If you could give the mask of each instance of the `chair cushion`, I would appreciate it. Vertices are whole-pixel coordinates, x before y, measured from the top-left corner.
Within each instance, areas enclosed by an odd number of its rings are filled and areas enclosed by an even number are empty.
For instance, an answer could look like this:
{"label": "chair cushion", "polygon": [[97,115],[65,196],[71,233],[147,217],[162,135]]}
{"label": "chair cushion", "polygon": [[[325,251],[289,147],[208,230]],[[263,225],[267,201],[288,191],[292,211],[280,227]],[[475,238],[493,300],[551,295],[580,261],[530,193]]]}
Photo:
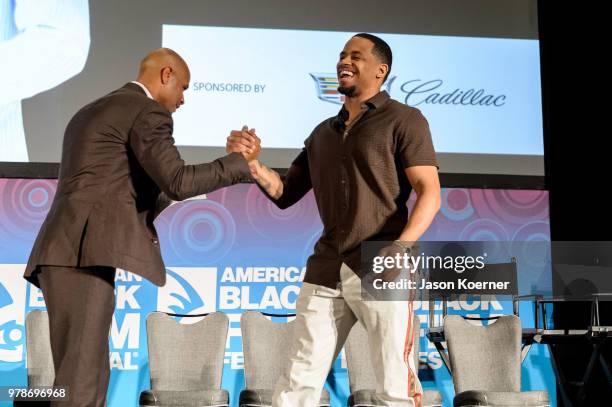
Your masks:
{"label": "chair cushion", "polygon": [[148,406],[162,406],[205,407],[229,406],[229,394],[227,390],[219,389],[215,390],[174,391],[168,390],[146,390],[141,393],[139,403],[141,407]]}
{"label": "chair cushion", "polygon": [[[349,407],[376,407],[383,406],[383,404],[377,403],[375,396],[375,390],[360,390],[352,393],[349,397]],[[425,390],[422,399],[422,407],[437,407],[442,406],[442,396],[437,390]]]}
{"label": "chair cushion", "polygon": [[[272,397],[275,390],[265,389],[246,389],[241,392],[239,398],[239,407],[264,407],[272,405]],[[329,392],[324,388],[321,395],[320,403],[317,406],[324,407],[330,407],[330,397]]]}
{"label": "chair cushion", "polygon": [[532,407],[549,406],[549,400],[548,393],[544,391],[508,392],[502,392],[482,391],[470,390],[457,394],[454,399],[454,407],[481,406],[527,406]]}

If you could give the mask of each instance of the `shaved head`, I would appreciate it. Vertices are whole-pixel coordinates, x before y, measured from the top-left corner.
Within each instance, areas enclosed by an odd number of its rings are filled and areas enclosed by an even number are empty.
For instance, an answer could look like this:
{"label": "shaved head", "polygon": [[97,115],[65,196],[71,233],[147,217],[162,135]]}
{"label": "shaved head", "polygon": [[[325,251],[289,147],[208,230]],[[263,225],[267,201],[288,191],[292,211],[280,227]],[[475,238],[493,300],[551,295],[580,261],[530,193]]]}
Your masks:
{"label": "shaved head", "polygon": [[189,73],[189,69],[186,63],[180,55],[171,49],[167,48],[159,48],[154,50],[148,54],[141,60],[139,70],[139,77],[145,75],[151,71],[155,71],[155,74],[164,67],[171,67],[175,70],[178,69],[182,69]]}
{"label": "shaved head", "polygon": [[170,48],[158,48],[145,56],[140,63],[137,81],[145,85],[155,99],[171,113],[175,111],[184,103],[183,92],[188,88],[190,80],[190,72],[187,64],[181,56]]}

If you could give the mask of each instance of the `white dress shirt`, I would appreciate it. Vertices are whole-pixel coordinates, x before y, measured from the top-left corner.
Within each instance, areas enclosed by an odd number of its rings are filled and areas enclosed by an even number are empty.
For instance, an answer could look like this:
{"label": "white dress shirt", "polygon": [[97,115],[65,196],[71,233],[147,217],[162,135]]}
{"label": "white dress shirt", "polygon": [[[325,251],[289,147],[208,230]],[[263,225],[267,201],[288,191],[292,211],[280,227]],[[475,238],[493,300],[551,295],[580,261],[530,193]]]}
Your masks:
{"label": "white dress shirt", "polygon": [[139,86],[143,89],[146,94],[148,98],[153,99],[153,98],[150,92],[146,86],[141,83],[137,81],[132,81],[130,82],[136,84]]}

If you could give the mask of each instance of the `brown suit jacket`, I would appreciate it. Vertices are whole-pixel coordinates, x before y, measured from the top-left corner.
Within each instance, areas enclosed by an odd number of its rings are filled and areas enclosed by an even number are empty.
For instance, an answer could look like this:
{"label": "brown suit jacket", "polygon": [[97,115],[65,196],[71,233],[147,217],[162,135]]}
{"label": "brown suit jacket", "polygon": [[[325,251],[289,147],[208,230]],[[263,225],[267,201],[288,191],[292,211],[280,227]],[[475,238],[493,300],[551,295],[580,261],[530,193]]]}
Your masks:
{"label": "brown suit jacket", "polygon": [[142,276],[159,286],[165,284],[165,268],[160,252],[159,242],[153,222],[161,192],[173,200],[181,200],[252,178],[245,160],[241,154],[229,154],[210,163],[186,166],[176,147],[172,136],[173,122],[170,113],[156,101],[149,99],[138,85],[129,83],[121,88],[83,107],[70,121],[65,132],[57,191],[53,203],[36,239],[24,275],[27,280],[38,286],[37,267],[43,265],[84,267],[93,266],[107,266],[125,269]]}

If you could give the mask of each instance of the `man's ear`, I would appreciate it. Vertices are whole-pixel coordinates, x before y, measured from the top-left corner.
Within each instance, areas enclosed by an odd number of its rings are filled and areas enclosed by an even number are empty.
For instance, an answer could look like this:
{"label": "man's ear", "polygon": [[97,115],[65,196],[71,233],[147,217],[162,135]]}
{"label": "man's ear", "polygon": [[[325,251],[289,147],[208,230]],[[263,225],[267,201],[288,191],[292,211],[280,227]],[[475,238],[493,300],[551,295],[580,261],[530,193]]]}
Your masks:
{"label": "man's ear", "polygon": [[172,68],[170,67],[163,67],[160,73],[161,75],[161,81],[163,85],[168,84],[172,75]]}
{"label": "man's ear", "polygon": [[376,77],[380,79],[383,79],[386,75],[389,70],[389,66],[386,64],[380,64],[378,67],[378,71]]}

